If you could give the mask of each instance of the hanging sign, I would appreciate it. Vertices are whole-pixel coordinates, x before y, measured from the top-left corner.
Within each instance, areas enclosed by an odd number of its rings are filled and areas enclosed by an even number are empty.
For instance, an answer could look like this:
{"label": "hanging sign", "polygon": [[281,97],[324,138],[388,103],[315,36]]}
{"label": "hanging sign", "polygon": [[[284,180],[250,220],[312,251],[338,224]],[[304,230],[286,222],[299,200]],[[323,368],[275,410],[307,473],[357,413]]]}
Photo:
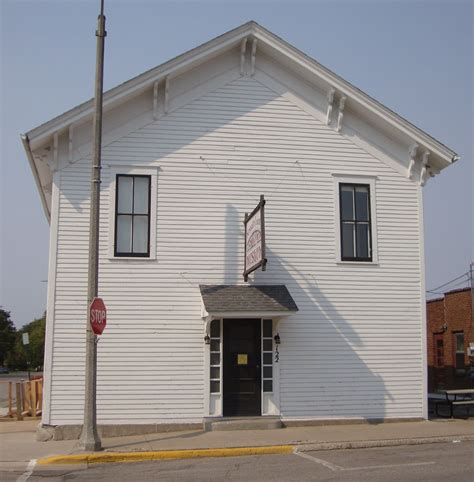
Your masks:
{"label": "hanging sign", "polygon": [[248,274],[259,268],[261,266],[263,271],[265,271],[267,261],[265,257],[265,239],[264,210],[265,202],[263,194],[261,195],[259,204],[255,208],[249,215],[246,212],[244,221],[245,231],[244,269],[243,275],[244,277],[244,281],[248,281]]}

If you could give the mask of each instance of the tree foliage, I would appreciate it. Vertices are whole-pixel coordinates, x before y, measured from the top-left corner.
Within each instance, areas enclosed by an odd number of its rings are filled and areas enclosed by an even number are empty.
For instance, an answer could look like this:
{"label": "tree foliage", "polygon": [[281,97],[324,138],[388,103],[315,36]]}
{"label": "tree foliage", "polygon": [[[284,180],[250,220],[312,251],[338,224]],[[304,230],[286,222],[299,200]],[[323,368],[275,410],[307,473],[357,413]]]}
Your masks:
{"label": "tree foliage", "polygon": [[[32,370],[41,369],[43,366],[44,354],[45,324],[46,314],[41,317],[25,325],[19,330],[15,330],[13,336],[13,341],[5,353],[4,359],[3,363],[10,369],[18,369],[23,370],[27,369],[29,363]],[[29,344],[25,346],[22,339],[23,333],[28,333],[29,337]]]}
{"label": "tree foliage", "polygon": [[13,322],[10,317],[10,312],[0,309],[0,366],[3,366],[8,353],[12,350],[15,344],[16,338],[16,329]]}

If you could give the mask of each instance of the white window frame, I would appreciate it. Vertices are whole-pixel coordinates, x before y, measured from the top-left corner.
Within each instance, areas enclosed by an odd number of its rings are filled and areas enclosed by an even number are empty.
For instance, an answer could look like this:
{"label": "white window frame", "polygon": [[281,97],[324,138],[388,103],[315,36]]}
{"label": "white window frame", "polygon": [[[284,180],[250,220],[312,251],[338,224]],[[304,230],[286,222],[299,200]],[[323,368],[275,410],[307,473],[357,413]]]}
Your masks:
{"label": "white window frame", "polygon": [[[109,216],[108,239],[108,258],[111,260],[132,260],[138,262],[156,260],[156,233],[157,225],[156,221],[157,213],[157,184],[158,168],[146,166],[119,166],[110,168],[109,173],[110,177],[109,200]],[[150,245],[149,253],[149,257],[121,256],[115,256],[114,246],[115,242],[116,191],[116,183],[117,175],[145,175],[150,176],[150,237],[149,241]]]}
{"label": "white window frame", "polygon": [[[378,265],[378,244],[376,210],[376,184],[377,176],[373,176],[345,173],[332,173],[334,184],[334,192],[335,208],[334,215],[335,237],[335,260],[337,264],[352,265]],[[372,260],[368,261],[346,261],[342,260],[341,246],[340,213],[340,184],[365,184],[369,185],[370,195],[371,227]]]}

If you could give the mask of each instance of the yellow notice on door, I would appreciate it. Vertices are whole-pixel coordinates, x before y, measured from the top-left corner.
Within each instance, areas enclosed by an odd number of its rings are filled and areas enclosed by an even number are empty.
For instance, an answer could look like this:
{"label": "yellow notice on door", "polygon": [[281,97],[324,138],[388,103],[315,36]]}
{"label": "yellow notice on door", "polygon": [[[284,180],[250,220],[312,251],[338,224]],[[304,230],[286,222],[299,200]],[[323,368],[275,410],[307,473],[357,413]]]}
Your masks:
{"label": "yellow notice on door", "polygon": [[240,365],[247,365],[248,363],[248,355],[246,354],[238,354],[237,359],[237,364]]}

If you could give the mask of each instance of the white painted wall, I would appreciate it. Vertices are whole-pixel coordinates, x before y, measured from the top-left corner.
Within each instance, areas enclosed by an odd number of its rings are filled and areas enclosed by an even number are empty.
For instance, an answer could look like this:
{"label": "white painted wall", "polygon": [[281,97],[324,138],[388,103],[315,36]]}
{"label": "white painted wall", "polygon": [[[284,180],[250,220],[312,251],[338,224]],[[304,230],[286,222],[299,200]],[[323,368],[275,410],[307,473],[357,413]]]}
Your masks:
{"label": "white painted wall", "polygon": [[[264,84],[268,74],[277,75],[273,72],[240,77],[235,69],[213,81],[222,84],[206,94],[201,84],[201,97],[160,116],[157,121],[147,120],[143,126],[104,146],[100,242],[100,293],[108,307],[108,326],[98,345],[98,423],[133,423],[201,421],[204,411],[204,380],[209,371],[204,366],[204,345],[198,284],[242,283],[243,239],[243,215],[257,204],[260,193],[266,197],[267,271],[251,275],[251,282],[286,284],[301,311],[280,323],[280,406],[283,418],[422,417],[423,385],[421,267],[419,216],[419,186],[376,158],[320,120],[303,101],[293,102],[294,93],[271,89]],[[48,322],[54,325],[54,338],[49,345],[52,351],[51,406],[44,419],[53,424],[82,423],[90,161],[82,158],[61,170],[56,264],[55,309]],[[108,246],[111,173],[121,167],[157,166],[156,260],[110,260]],[[378,264],[336,264],[334,174],[376,175],[376,199]]]}

